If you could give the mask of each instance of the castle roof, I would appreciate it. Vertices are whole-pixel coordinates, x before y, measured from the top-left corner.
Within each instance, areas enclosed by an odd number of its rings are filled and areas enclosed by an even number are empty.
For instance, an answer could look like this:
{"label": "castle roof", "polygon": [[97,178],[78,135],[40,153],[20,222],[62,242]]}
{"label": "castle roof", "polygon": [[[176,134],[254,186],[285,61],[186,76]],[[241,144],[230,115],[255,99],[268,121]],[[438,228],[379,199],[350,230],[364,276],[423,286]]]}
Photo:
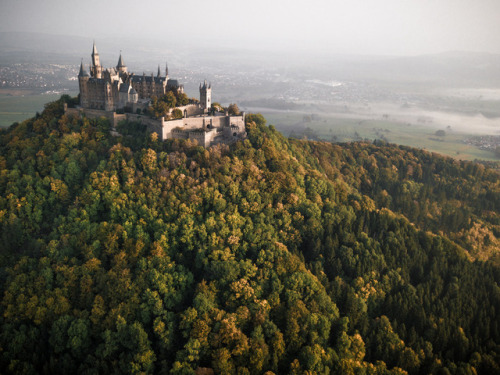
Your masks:
{"label": "castle roof", "polygon": [[210,89],[211,88],[211,84],[208,84],[207,86],[207,81],[205,80],[202,87],[201,83],[200,85],[200,89],[208,89],[206,88]]}
{"label": "castle roof", "polygon": [[170,79],[169,79],[167,83],[168,86],[171,87],[178,87],[180,86],[178,82],[178,80]]}
{"label": "castle roof", "polygon": [[118,59],[117,69],[119,68],[126,67],[123,61],[123,59],[121,54],[120,52],[119,61]]}
{"label": "castle roof", "polygon": [[165,81],[165,77],[160,77],[148,76],[142,75],[144,76],[135,76],[135,75],[131,77],[132,82],[137,83],[141,83],[143,82],[150,83],[154,81],[156,83],[163,83],[161,82]]}
{"label": "castle roof", "polygon": [[79,74],[78,76],[81,77],[88,77],[89,75],[86,71],[83,65],[83,60],[81,63]]}
{"label": "castle roof", "polygon": [[93,43],[93,50],[92,55],[98,55],[98,52],[95,44],[95,40]]}

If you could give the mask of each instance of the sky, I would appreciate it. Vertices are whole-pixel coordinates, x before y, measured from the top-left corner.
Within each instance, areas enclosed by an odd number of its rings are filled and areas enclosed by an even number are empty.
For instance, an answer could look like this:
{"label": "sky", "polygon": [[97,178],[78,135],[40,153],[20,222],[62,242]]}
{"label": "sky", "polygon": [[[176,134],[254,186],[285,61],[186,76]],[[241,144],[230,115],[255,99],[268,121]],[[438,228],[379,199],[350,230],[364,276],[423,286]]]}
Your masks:
{"label": "sky", "polygon": [[1,16],[0,31],[20,31],[81,36],[97,39],[117,36],[181,41],[193,45],[217,46],[245,48],[290,49],[301,51],[330,51],[336,53],[371,55],[414,55],[455,51],[466,51],[500,53],[500,0],[310,0],[306,1],[288,0],[214,0],[210,1],[202,0],[90,0],[80,1],[58,0],[0,0],[0,11]]}

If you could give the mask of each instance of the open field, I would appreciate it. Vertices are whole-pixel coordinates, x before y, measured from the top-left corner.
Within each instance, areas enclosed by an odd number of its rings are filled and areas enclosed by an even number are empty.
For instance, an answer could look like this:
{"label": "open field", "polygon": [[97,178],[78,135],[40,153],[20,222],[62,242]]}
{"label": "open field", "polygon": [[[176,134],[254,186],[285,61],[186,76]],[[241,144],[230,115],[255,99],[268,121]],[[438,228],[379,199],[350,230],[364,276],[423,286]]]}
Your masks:
{"label": "open field", "polygon": [[[333,114],[315,114],[286,111],[276,111],[268,112],[261,110],[266,119],[286,136],[302,137],[337,142],[345,142],[366,139],[370,140],[381,139],[394,143],[424,149],[453,157],[458,159],[469,160],[477,159],[495,161],[500,160],[490,151],[482,150],[472,145],[465,144],[464,140],[478,133],[458,131],[442,126],[432,127],[428,125],[415,124],[393,121],[389,119],[358,119],[348,116],[341,116]],[[439,136],[435,134],[437,129],[445,130],[445,136]]]}
{"label": "open field", "polygon": [[42,111],[46,103],[56,100],[62,95],[58,94],[37,94],[33,95],[28,91],[24,95],[21,90],[17,90],[15,96],[12,94],[0,93],[0,127],[8,127],[13,123],[22,121],[33,116],[38,112]]}

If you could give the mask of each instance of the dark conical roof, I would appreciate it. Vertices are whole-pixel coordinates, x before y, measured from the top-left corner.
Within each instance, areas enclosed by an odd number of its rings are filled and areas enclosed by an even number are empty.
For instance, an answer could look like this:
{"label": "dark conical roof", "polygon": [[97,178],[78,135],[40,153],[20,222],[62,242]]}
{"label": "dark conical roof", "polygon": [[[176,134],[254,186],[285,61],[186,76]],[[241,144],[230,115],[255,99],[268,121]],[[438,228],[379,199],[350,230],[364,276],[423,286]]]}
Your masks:
{"label": "dark conical roof", "polygon": [[83,60],[82,60],[80,68],[79,74],[78,76],[80,77],[89,76],[89,75],[86,71],[83,65]]}
{"label": "dark conical roof", "polygon": [[119,68],[126,67],[123,61],[123,59],[121,54],[120,52],[120,56],[118,61],[117,68]]}

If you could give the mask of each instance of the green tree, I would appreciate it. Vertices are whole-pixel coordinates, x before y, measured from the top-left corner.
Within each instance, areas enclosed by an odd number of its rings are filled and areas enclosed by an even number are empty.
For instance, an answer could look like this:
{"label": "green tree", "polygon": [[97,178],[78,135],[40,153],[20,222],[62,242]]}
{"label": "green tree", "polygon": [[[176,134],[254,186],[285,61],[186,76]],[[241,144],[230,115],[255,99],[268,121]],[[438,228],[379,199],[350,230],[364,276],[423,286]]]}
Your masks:
{"label": "green tree", "polygon": [[180,109],[176,108],[174,108],[171,114],[172,118],[177,119],[183,118],[184,117],[183,113]]}
{"label": "green tree", "polygon": [[240,113],[240,111],[237,105],[238,104],[233,103],[228,106],[228,113],[231,115],[239,115]]}

